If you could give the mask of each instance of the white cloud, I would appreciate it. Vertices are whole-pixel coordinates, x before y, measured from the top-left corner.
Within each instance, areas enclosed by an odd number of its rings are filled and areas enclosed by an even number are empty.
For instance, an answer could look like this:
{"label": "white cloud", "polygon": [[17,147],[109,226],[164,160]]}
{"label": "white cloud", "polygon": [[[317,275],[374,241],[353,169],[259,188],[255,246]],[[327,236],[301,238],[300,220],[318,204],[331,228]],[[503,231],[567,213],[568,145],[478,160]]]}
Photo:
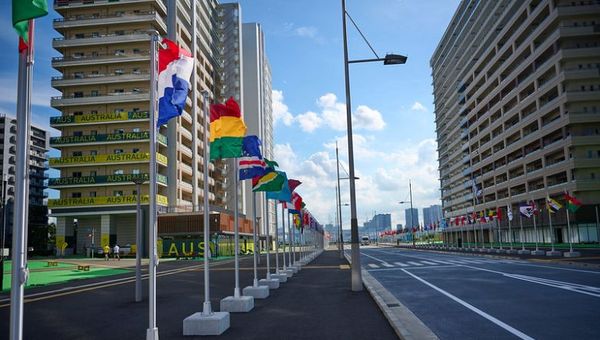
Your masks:
{"label": "white cloud", "polygon": [[354,126],[358,129],[375,130],[381,130],[385,127],[386,123],[384,121],[380,112],[376,110],[370,108],[364,105],[359,105],[353,117],[354,121],[353,122]]}
{"label": "white cloud", "polygon": [[293,31],[295,35],[302,37],[314,38],[317,37],[318,31],[319,30],[315,27],[311,26],[302,26],[294,29]]}
{"label": "white cloud", "polygon": [[322,115],[323,119],[328,126],[333,129],[338,131],[342,131],[346,130],[346,108],[345,104],[338,102],[335,94],[331,93],[326,93],[317,100],[317,104],[322,110]]}
{"label": "white cloud", "polygon": [[291,125],[294,119],[293,115],[289,112],[288,107],[284,102],[283,92],[278,90],[272,90],[272,101],[273,119],[273,123],[275,127],[278,121],[282,121],[284,125],[289,126]]}
{"label": "white cloud", "polygon": [[295,118],[298,122],[302,130],[306,132],[312,132],[320,126],[322,122],[322,120],[318,115],[317,113],[310,111],[307,112],[299,115]]}
{"label": "white cloud", "polygon": [[421,112],[427,112],[428,110],[424,105],[417,101],[415,101],[415,103],[411,106],[411,110]]}

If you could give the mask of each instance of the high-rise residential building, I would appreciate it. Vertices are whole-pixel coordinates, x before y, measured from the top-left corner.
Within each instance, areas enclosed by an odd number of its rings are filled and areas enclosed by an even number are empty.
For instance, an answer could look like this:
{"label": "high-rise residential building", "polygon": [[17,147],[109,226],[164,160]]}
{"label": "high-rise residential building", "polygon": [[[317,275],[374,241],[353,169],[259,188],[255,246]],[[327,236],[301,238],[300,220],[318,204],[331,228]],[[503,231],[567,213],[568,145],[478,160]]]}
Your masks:
{"label": "high-rise residential building", "polygon": [[[544,198],[549,196],[563,202],[563,191],[569,191],[585,204],[572,219],[577,223],[591,223],[595,220],[593,206],[600,202],[600,42],[598,35],[600,8],[596,1],[544,0],[514,0],[492,1],[462,0],[431,60],[435,101],[435,117],[439,150],[439,166],[444,217],[450,218],[490,209],[511,207],[516,215],[516,205],[533,199],[542,207]],[[540,231],[539,239],[550,243],[549,234],[559,241],[567,238],[563,211],[555,216],[555,233]],[[527,240],[535,239],[528,233]]]}
{"label": "high-rise residential building", "polygon": [[[34,247],[34,251],[46,251],[47,240],[48,210],[44,201],[48,194],[44,192],[46,187],[45,182],[48,158],[47,153],[49,149],[49,133],[41,127],[31,125],[29,148],[29,193],[28,236],[28,246]],[[13,213],[15,193],[17,121],[15,117],[2,114],[0,118],[0,194],[2,205],[6,202],[6,207],[3,211],[6,215],[4,219],[6,225],[5,243],[9,246],[12,240]]]}
{"label": "high-rise residential building", "polygon": [[401,231],[403,228],[402,224],[396,224],[396,231]]}
{"label": "high-rise residential building", "polygon": [[418,209],[416,208],[407,208],[409,209],[405,209],[405,227],[408,228],[418,227],[419,225]]}
{"label": "high-rise residential building", "polygon": [[424,226],[428,226],[431,225],[438,223],[442,220],[442,212],[441,205],[433,205],[427,208],[423,208],[423,216]]}
{"label": "high-rise residential building", "polygon": [[[259,137],[262,143],[263,156],[269,159],[273,159],[273,131],[272,102],[271,95],[272,91],[270,65],[266,54],[264,33],[259,23],[245,23],[242,28],[243,98],[244,120],[247,126],[247,135],[255,135]],[[252,216],[252,203],[253,195],[250,181],[244,181],[244,197],[247,216]],[[264,193],[256,193],[256,216],[263,219],[267,202]],[[275,202],[269,201],[269,212],[271,224],[275,222]]]}
{"label": "high-rise residential building", "polygon": [[[95,0],[56,0],[53,8],[62,16],[54,21],[54,27],[61,36],[54,39],[53,47],[62,55],[52,59],[52,66],[62,74],[52,79],[52,86],[63,93],[52,99],[51,104],[61,115],[51,118],[51,126],[61,131],[61,136],[51,139],[50,144],[61,151],[60,157],[50,159],[50,166],[60,171],[60,177],[49,180],[49,187],[60,190],[60,198],[48,200],[48,206],[57,220],[57,245],[65,241],[71,249],[80,250],[91,243],[88,234],[95,235],[94,245],[135,243],[135,221],[136,187],[132,181],[137,178],[147,178],[149,167],[149,131],[150,37],[147,31],[154,30],[192,52],[196,61],[192,81],[192,87],[184,113],[159,129],[157,150],[158,176],[157,202],[160,210],[172,212],[197,210],[204,194],[208,195],[211,205],[224,207],[225,191],[223,171],[210,163],[209,169],[204,169],[202,160],[203,152],[204,117],[201,91],[208,91],[212,99],[218,98],[220,90],[217,86],[221,65],[217,51],[217,4],[215,0],[196,1],[128,0],[115,1]],[[141,186],[142,203],[147,210],[149,188],[147,183]],[[209,171],[210,192],[203,193],[203,171]]]}

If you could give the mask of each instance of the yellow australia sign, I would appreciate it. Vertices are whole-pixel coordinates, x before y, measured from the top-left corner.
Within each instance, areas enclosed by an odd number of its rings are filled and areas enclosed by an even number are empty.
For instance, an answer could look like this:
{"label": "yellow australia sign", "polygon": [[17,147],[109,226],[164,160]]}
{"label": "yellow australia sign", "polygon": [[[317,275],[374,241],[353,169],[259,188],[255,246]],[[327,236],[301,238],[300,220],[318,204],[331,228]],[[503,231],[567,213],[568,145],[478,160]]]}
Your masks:
{"label": "yellow australia sign", "polygon": [[[137,204],[137,195],[128,195],[126,196],[108,196],[96,197],[74,198],[50,199],[48,201],[48,207],[51,208],[68,207],[87,206],[110,205],[133,205]],[[167,197],[161,195],[157,195],[157,204],[165,206],[168,205]],[[149,200],[149,195],[142,195],[140,198],[142,204],[148,204]]]}

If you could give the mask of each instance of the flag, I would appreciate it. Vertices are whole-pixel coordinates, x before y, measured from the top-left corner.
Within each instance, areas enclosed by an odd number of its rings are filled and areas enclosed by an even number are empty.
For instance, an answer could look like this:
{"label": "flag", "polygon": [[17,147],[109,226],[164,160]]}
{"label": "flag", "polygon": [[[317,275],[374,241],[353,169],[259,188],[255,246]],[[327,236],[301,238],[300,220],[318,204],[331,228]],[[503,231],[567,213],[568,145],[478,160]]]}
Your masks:
{"label": "flag", "polygon": [[570,196],[566,191],[565,194],[566,206],[569,211],[573,212],[573,213],[577,211],[582,204],[583,203],[573,196]]}
{"label": "flag", "polygon": [[284,183],[284,177],[280,173],[280,171],[271,171],[261,177],[257,177],[253,178],[253,192],[262,191],[269,192],[273,191],[276,192],[281,191]]}
{"label": "flag", "polygon": [[513,220],[512,207],[509,205],[507,205],[507,212],[508,220],[511,221]]}
{"label": "flag", "polygon": [[475,197],[478,202],[478,198],[482,196],[482,191],[476,183],[476,181],[473,177],[472,182],[472,190],[473,194]]}
{"label": "flag", "polygon": [[246,133],[246,127],[242,118],[240,109],[238,104],[231,96],[225,104],[213,104],[210,108],[210,160],[241,157],[242,155],[242,148],[243,138]]}
{"label": "flag", "polygon": [[553,199],[551,199],[548,195],[546,198],[546,205],[548,209],[551,213],[555,213],[556,212],[562,208],[562,205]]}
{"label": "flag", "polygon": [[520,214],[528,218],[531,218],[534,214],[534,209],[536,208],[529,203],[528,204],[520,206],[519,208]]}
{"label": "flag", "polygon": [[266,174],[269,171],[266,163],[262,158],[260,150],[261,141],[257,136],[251,135],[243,138],[242,143],[242,156],[238,159],[239,177],[240,180],[244,180],[262,176]]}
{"label": "flag", "polygon": [[497,207],[496,212],[496,217],[498,221],[501,221],[503,216],[502,217],[502,212],[501,207]]}
{"label": "flag", "polygon": [[29,28],[29,20],[48,15],[47,0],[12,0],[12,24],[19,37],[19,53],[29,48],[29,39],[30,35]]}
{"label": "flag", "polygon": [[194,65],[194,60],[190,53],[168,39],[163,39],[161,44],[167,48],[159,48],[158,57],[158,91],[159,105],[157,127],[166,124],[171,118],[180,116],[185,106],[188,93],[191,87],[190,80]]}
{"label": "flag", "polygon": [[291,208],[293,209],[288,209],[288,212],[294,214],[299,214],[302,208],[302,203],[303,199],[302,198],[298,193],[294,192],[292,192],[292,204]]}
{"label": "flag", "polygon": [[293,192],[302,182],[298,180],[292,179],[288,179],[288,183],[290,190],[291,191]]}
{"label": "flag", "polygon": [[529,200],[529,204],[533,209],[533,214],[537,215],[539,214],[539,210],[535,202],[536,201],[531,200],[530,202]]}
{"label": "flag", "polygon": [[291,190],[290,192],[287,176],[285,172],[281,171],[276,171],[276,173],[280,175],[279,176],[283,178],[283,183],[278,191],[264,190],[262,191],[267,191],[266,199],[270,199],[282,201],[289,202],[291,203]]}

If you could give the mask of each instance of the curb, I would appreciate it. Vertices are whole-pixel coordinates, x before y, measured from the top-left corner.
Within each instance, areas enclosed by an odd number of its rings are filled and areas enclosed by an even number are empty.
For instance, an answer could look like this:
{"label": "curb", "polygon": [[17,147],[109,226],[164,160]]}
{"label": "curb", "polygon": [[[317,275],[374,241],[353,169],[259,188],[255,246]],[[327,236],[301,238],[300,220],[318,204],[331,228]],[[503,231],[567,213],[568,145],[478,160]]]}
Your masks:
{"label": "curb", "polygon": [[[407,340],[419,340],[423,339],[432,340],[440,339],[413,313],[396,298],[365,270],[361,269],[363,284],[382,312],[400,339]],[[348,263],[351,263],[350,257],[345,253]]]}

